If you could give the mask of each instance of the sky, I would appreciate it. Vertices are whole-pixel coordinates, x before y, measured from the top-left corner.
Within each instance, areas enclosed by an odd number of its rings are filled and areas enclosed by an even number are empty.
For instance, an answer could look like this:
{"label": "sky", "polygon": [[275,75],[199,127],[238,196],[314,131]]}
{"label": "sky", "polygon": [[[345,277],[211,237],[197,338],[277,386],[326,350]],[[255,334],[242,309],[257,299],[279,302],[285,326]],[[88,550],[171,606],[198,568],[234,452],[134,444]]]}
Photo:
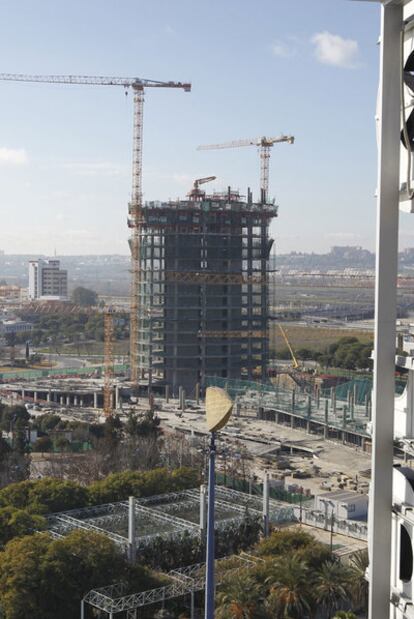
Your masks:
{"label": "sky", "polygon": [[[360,245],[373,250],[375,233],[376,140],[374,119],[378,79],[379,8],[376,3],[339,0],[137,0],[41,0],[0,0],[0,71],[9,73],[123,76],[192,82],[192,91],[148,89],[145,95],[143,189],[146,200],[160,200],[185,196],[195,178],[214,175],[218,178],[208,186],[219,191],[230,185],[244,194],[249,185],[258,196],[259,158],[256,147],[197,152],[198,145],[283,133],[295,135],[295,145],[279,144],[273,148],[270,166],[270,193],[279,205],[279,216],[272,226],[278,253],[293,251],[326,252],[332,245]],[[132,96],[119,87],[16,83],[0,81],[0,248],[7,253],[75,254],[128,253],[127,205],[131,186]],[[400,247],[414,246],[414,219],[407,215],[401,217]]]}

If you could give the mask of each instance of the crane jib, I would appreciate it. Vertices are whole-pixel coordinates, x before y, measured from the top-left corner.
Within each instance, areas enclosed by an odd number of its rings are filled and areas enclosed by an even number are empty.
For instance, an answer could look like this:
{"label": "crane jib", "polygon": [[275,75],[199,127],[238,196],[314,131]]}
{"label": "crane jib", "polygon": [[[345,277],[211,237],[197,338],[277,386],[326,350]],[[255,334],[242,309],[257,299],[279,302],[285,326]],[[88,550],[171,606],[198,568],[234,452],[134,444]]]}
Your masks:
{"label": "crane jib", "polygon": [[191,91],[191,83],[170,81],[166,82],[138,78],[116,77],[92,76],[56,75],[36,75],[14,74],[5,73],[0,75],[0,81],[12,81],[33,82],[63,84],[94,85],[121,86],[127,88],[134,88],[138,89],[145,88],[180,88],[187,92]]}

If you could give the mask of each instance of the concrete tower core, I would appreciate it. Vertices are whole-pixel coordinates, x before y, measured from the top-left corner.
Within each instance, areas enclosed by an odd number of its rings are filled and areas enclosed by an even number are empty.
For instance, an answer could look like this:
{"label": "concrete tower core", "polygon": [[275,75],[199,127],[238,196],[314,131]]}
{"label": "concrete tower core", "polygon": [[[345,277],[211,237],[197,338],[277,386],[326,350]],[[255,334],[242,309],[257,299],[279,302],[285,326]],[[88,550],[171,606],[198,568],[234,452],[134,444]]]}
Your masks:
{"label": "concrete tower core", "polygon": [[225,194],[191,196],[187,199],[174,202],[145,202],[142,215],[139,340],[138,353],[142,376],[151,385],[168,383],[175,394],[181,385],[190,396],[198,382],[203,386],[208,375],[236,379],[265,379],[267,371],[269,303],[268,292],[269,256],[273,241],[269,236],[269,225],[272,218],[277,216],[277,206],[273,203],[254,203],[249,189],[246,201],[239,193],[229,189]]}

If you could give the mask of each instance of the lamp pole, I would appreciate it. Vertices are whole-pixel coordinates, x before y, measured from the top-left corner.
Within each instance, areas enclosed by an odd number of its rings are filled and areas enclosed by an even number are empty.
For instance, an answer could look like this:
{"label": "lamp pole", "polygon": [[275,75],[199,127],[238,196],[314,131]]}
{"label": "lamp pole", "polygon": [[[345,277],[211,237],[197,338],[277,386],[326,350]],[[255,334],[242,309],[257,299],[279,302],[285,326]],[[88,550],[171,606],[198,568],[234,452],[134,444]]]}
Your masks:
{"label": "lamp pole", "polygon": [[210,434],[209,457],[208,484],[208,505],[207,528],[206,569],[205,600],[205,619],[214,619],[215,607],[215,480],[216,432],[223,428],[230,418],[233,408],[233,402],[226,391],[217,387],[208,387],[206,391],[206,415],[207,427]]}
{"label": "lamp pole", "polygon": [[209,458],[208,487],[208,510],[207,533],[206,571],[206,588],[205,619],[214,619],[215,601],[215,458],[216,452],[215,437],[216,437],[214,430],[210,435]]}

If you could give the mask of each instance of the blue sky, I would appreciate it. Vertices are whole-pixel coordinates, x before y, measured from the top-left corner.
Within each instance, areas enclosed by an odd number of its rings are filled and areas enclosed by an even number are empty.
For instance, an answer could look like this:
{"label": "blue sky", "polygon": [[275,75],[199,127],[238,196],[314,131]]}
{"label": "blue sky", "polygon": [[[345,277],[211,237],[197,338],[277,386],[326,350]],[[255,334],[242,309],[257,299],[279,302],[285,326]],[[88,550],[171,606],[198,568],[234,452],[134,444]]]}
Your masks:
{"label": "blue sky", "polygon": [[[0,71],[16,73],[134,76],[163,80],[192,80],[193,90],[190,94],[173,90],[147,90],[144,129],[144,198],[161,199],[186,195],[194,178],[215,174],[218,178],[210,187],[223,190],[229,183],[244,193],[248,184],[257,192],[259,181],[259,159],[255,148],[197,152],[196,145],[257,136],[290,133],[296,137],[295,145],[274,146],[271,162],[270,188],[280,206],[280,216],[271,229],[277,239],[278,251],[326,251],[334,244],[359,244],[373,249],[375,224],[376,147],[374,119],[378,73],[379,10],[376,4],[334,0],[133,0],[52,0],[0,0]],[[126,219],[131,180],[132,101],[121,88],[12,83],[0,81],[0,247],[11,253],[128,253]],[[401,245],[413,245],[414,228],[408,215],[402,221]]]}

